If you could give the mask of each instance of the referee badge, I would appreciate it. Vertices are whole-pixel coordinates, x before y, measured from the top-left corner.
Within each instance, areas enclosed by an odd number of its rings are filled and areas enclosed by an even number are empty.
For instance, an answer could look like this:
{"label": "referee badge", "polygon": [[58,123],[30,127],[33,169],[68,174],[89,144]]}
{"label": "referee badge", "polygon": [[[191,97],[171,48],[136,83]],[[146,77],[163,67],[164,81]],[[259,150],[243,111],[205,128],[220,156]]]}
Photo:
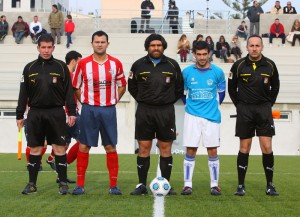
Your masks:
{"label": "referee badge", "polygon": [[53,83],[57,83],[57,77],[53,77]]}
{"label": "referee badge", "polygon": [[170,77],[166,77],[166,83],[170,83]]}
{"label": "referee badge", "polygon": [[267,77],[265,77],[264,80],[264,84],[268,84],[268,82],[269,82]]}

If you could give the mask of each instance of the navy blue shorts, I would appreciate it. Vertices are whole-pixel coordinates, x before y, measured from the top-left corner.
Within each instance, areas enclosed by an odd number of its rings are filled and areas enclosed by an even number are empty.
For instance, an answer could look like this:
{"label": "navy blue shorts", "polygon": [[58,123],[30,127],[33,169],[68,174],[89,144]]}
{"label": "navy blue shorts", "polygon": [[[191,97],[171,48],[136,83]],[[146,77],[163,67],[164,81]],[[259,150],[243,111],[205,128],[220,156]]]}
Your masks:
{"label": "navy blue shorts", "polygon": [[99,131],[101,135],[102,144],[103,146],[110,145],[117,145],[117,125],[116,110],[115,106],[95,106],[84,104],[82,106],[80,126],[80,134],[79,139],[80,143],[93,147],[98,147]]}
{"label": "navy blue shorts", "polygon": [[70,144],[71,142],[72,137],[73,139],[78,140],[79,138],[80,128],[79,124],[80,126],[80,116],[81,115],[77,114],[77,118],[74,125],[71,128],[67,123],[66,126],[66,137],[65,139],[66,143]]}

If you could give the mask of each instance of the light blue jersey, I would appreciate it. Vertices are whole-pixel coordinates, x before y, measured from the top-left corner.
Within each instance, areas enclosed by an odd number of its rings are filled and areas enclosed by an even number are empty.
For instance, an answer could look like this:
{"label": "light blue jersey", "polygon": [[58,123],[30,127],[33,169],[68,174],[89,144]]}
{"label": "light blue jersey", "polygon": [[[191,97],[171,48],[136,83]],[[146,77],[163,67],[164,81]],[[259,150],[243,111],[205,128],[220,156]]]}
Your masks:
{"label": "light blue jersey", "polygon": [[196,116],[204,118],[216,123],[221,123],[221,114],[218,105],[217,92],[225,92],[226,88],[226,83],[225,76],[223,70],[214,64],[210,64],[210,68],[202,69],[196,67],[196,63],[183,70],[184,85],[184,89],[187,91],[187,95],[185,111],[190,114]]}

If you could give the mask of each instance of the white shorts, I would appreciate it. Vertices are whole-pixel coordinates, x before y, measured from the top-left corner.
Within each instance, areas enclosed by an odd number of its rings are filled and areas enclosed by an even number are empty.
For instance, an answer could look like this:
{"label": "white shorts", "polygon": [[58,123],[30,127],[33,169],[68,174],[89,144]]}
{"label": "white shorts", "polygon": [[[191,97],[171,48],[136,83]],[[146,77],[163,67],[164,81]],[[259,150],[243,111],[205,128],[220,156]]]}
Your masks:
{"label": "white shorts", "polygon": [[183,137],[183,146],[188,147],[199,147],[200,142],[202,136],[202,141],[203,147],[208,148],[220,147],[220,125],[219,123],[215,123],[203,118],[192,115],[185,112],[184,122]]}

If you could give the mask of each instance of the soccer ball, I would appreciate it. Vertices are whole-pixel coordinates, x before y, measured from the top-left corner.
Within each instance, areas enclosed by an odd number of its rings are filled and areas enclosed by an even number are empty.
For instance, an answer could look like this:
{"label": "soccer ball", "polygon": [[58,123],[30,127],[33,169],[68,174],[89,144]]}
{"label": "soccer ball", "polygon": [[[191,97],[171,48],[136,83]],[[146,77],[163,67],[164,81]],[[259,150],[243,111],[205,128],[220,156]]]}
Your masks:
{"label": "soccer ball", "polygon": [[166,179],[162,177],[156,177],[151,181],[150,186],[149,185],[151,191],[154,197],[155,196],[162,197],[167,195],[171,187],[167,179]]}

